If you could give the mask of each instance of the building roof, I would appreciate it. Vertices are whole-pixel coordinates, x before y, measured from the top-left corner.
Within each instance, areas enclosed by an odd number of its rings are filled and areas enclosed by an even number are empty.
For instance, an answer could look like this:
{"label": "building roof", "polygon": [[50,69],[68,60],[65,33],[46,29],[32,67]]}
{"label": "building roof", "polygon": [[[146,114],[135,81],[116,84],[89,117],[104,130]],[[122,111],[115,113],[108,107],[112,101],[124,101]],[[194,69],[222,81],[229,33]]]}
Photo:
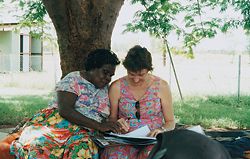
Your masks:
{"label": "building roof", "polygon": [[0,23],[0,31],[10,31],[14,29],[15,29],[15,28],[18,23]]}

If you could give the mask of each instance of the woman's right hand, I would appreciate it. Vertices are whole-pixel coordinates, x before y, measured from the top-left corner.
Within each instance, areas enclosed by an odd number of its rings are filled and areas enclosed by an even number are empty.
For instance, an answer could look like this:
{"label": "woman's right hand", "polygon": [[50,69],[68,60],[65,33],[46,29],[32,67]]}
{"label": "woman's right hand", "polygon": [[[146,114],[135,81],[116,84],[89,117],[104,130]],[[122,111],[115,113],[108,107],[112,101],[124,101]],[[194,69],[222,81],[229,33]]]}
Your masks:
{"label": "woman's right hand", "polygon": [[120,128],[122,132],[120,133],[124,133],[123,134],[128,132],[130,127],[128,123],[128,120],[130,119],[125,120],[124,118],[121,118],[116,121],[119,123]]}
{"label": "woman's right hand", "polygon": [[103,132],[107,131],[111,131],[115,133],[121,133],[121,127],[119,123],[115,121],[105,121],[99,124],[99,131]]}
{"label": "woman's right hand", "polygon": [[129,126],[127,122],[122,118],[123,119],[120,119],[116,121],[105,121],[101,123],[100,124],[99,129],[101,132],[110,131],[117,133],[124,133],[128,132],[129,128]]}

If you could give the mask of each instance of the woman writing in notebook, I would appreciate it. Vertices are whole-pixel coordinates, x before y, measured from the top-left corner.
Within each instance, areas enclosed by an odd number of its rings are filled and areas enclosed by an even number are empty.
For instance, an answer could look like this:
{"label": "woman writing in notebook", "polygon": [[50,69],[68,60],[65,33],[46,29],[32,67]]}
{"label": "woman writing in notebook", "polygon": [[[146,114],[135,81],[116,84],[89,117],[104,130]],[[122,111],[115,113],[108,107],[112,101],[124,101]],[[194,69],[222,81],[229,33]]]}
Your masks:
{"label": "woman writing in notebook", "polygon": [[[166,131],[171,130],[175,128],[174,116],[172,102],[172,98],[170,90],[167,82],[158,77],[148,73],[153,70],[152,63],[152,58],[150,53],[147,49],[137,45],[130,49],[128,53],[123,62],[123,64],[127,71],[127,75],[113,82],[110,87],[109,91],[109,95],[111,107],[111,112],[109,120],[113,121],[117,121],[118,119],[123,118],[128,121],[129,128],[128,132],[132,131],[143,126],[148,125],[151,131],[147,136],[155,137],[159,133]],[[105,148],[102,154],[101,153],[101,158],[134,158],[146,158],[154,145],[150,145],[141,147],[130,145],[124,145],[120,146],[112,147]]]}

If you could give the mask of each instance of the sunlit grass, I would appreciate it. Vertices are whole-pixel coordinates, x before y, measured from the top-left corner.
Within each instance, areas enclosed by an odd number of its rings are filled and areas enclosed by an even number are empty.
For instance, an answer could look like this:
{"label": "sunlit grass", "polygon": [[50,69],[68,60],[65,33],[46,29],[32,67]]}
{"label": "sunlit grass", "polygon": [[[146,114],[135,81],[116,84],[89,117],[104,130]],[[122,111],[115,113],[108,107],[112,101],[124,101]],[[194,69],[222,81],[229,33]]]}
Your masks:
{"label": "sunlit grass", "polygon": [[174,104],[175,114],[177,121],[184,124],[193,125],[200,125],[205,128],[212,128],[216,127],[223,128],[232,128],[230,129],[242,128],[240,129],[250,128],[250,122],[249,118],[250,114],[250,96],[242,96],[240,102],[237,101],[237,97],[233,96],[210,96],[206,98],[196,97],[185,99],[185,102],[177,101]]}
{"label": "sunlit grass", "polygon": [[[242,129],[250,129],[250,122],[249,118],[250,112],[250,96],[242,96],[240,102],[237,101],[237,97],[233,96],[209,96],[204,98],[200,97],[195,97],[185,98],[185,102],[179,101],[174,101],[175,116],[178,122],[189,125],[200,125],[205,128],[219,128]],[[36,112],[40,109],[47,107],[50,100],[52,100],[52,94],[47,95],[42,95],[32,96],[28,95],[24,96],[5,96],[0,98],[0,125],[17,125],[20,121],[26,117],[30,117]]]}
{"label": "sunlit grass", "polygon": [[0,125],[16,125],[25,118],[29,118],[30,117],[36,112],[40,109],[44,108],[48,106],[48,103],[51,99],[51,95],[47,95],[43,96],[9,96],[1,97],[0,100]]}

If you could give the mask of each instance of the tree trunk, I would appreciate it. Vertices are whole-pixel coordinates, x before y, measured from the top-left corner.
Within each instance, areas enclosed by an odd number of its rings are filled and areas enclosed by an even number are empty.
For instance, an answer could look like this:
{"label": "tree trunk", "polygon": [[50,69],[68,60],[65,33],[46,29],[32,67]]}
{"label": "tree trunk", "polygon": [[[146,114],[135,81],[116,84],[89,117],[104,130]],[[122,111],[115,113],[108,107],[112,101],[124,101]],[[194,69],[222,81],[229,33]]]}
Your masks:
{"label": "tree trunk", "polygon": [[123,5],[124,0],[42,0],[49,15],[53,23],[57,33],[59,49],[61,61],[62,77],[63,77],[68,73],[72,71],[79,70],[83,70],[83,63],[85,58],[90,51],[99,48],[103,48],[110,49],[112,32],[117,18],[122,5]]}

